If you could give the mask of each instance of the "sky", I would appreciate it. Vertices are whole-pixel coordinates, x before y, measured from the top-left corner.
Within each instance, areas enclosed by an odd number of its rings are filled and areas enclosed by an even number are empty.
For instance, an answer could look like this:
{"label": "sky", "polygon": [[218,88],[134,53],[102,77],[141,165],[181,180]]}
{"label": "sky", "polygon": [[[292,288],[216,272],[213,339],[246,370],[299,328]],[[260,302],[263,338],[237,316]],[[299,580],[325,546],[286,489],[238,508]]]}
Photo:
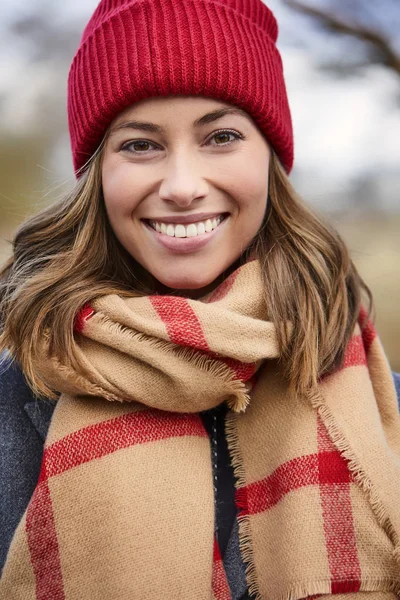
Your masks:
{"label": "sky", "polygon": [[[375,175],[377,179],[384,176],[389,179],[378,184],[387,188],[382,196],[390,208],[400,208],[400,81],[387,70],[377,67],[368,69],[365,75],[337,80],[316,67],[320,52],[336,51],[327,39],[317,35],[308,20],[293,14],[277,0],[268,0],[268,4],[277,17],[280,28],[279,48],[282,55],[295,132],[295,167],[293,175],[305,189],[312,189],[317,202],[331,196],[338,202],[358,179]],[[66,87],[66,73],[55,68],[50,79],[48,67],[57,57],[49,56],[43,61],[28,67],[28,50],[23,39],[10,38],[6,23],[13,17],[35,11],[35,6],[46,5],[51,21],[75,26],[78,38],[88,18],[97,4],[97,0],[65,0],[59,3],[52,0],[0,0],[0,129],[17,132],[21,128],[40,125],[40,118],[45,118],[45,109],[38,119],[34,111],[46,101],[50,103],[55,86],[59,89]],[[61,176],[72,177],[68,135],[65,131],[47,167]],[[302,35],[311,36],[313,40],[311,47],[303,47],[299,41]],[[60,103],[58,115],[63,120],[64,104]]]}

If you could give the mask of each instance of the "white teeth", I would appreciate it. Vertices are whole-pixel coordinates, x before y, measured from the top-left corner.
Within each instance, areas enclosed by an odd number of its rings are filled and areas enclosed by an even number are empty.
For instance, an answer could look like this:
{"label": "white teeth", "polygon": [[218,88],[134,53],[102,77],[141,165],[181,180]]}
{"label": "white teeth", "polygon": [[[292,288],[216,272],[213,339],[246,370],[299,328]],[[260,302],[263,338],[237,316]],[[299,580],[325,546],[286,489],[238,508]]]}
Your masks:
{"label": "white teeth", "polygon": [[224,217],[220,216],[218,217],[201,222],[191,223],[186,226],[182,224],[167,224],[162,222],[150,221],[150,225],[158,232],[171,237],[183,238],[188,237],[195,237],[212,231],[220,224]]}
{"label": "white teeth", "polygon": [[204,234],[206,230],[205,229],[205,224],[203,222],[199,222],[197,225],[197,235],[202,235]]}
{"label": "white teeth", "polygon": [[194,237],[198,235],[198,225],[197,228],[195,224],[191,224],[186,227],[186,237]]}
{"label": "white teeth", "polygon": [[186,237],[186,229],[184,225],[180,224],[179,224],[175,226],[175,237],[180,238]]}

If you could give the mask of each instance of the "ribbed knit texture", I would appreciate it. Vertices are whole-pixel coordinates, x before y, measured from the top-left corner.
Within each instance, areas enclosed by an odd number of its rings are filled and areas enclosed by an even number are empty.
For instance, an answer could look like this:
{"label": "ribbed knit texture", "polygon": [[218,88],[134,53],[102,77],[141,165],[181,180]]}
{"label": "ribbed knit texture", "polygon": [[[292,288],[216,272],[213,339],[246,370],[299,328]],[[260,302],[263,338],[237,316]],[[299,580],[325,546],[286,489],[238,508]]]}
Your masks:
{"label": "ribbed knit texture", "polygon": [[293,132],[283,73],[281,58],[275,44],[278,36],[277,22],[271,11],[259,0],[105,0],[100,3],[86,27],[78,50],[71,65],[68,83],[68,115],[74,166],[76,171],[85,164],[97,147],[112,120],[124,109],[135,102],[153,96],[182,95],[198,95],[215,98],[241,107],[252,116],[276,152],[287,171],[291,170],[293,163]]}

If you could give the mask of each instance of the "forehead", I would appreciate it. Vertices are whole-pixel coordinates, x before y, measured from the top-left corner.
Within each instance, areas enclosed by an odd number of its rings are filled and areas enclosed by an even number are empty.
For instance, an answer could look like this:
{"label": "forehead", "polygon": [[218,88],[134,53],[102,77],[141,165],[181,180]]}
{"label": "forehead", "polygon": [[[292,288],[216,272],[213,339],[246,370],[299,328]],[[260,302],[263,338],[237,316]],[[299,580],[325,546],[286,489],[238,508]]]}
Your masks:
{"label": "forehead", "polygon": [[111,133],[131,126],[135,127],[135,122],[150,122],[148,127],[141,128],[156,133],[165,133],[169,125],[190,125],[195,128],[203,126],[227,115],[234,115],[245,119],[250,123],[254,122],[248,113],[237,106],[214,99],[195,96],[168,96],[164,97],[149,98],[136,103],[123,110],[111,123]]}

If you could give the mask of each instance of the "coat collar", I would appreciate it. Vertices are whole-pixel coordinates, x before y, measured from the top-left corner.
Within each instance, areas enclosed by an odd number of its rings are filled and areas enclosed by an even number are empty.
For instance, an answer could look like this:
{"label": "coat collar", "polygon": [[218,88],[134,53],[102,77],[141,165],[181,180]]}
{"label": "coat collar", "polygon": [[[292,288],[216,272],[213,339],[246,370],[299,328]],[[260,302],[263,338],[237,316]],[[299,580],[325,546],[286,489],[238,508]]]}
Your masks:
{"label": "coat collar", "polygon": [[51,400],[39,398],[24,404],[24,409],[32,424],[43,441],[44,443],[49,426],[55,405],[55,402]]}

